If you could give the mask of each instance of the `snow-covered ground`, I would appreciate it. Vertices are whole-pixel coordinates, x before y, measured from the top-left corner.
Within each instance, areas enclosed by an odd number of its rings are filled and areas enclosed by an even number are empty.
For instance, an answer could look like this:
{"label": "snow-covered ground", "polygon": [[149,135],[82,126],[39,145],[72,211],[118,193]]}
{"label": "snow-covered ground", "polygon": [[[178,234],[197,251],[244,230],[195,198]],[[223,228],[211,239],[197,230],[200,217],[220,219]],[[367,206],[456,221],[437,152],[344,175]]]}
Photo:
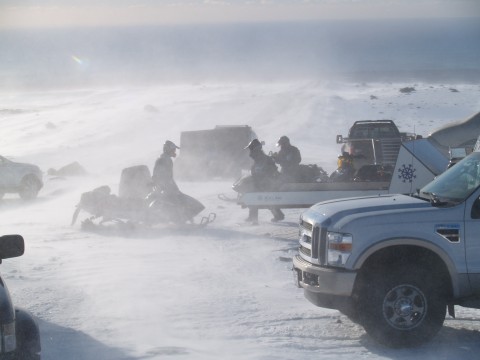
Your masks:
{"label": "snow-covered ground", "polygon": [[[346,134],[353,121],[365,119],[393,119],[402,131],[425,135],[450,122],[465,119],[480,111],[480,86],[467,84],[296,82],[292,83],[213,83],[134,88],[113,88],[42,92],[1,93],[0,118],[2,126],[1,155],[37,164],[45,171],[77,161],[88,171],[89,176],[55,179],[45,176],[45,186],[35,201],[25,203],[15,195],[7,195],[0,203],[0,226],[3,234],[21,233],[27,243],[24,257],[5,260],[0,267],[15,303],[31,311],[39,321],[44,360],[87,359],[353,359],[477,359],[480,350],[479,311],[457,307],[457,319],[447,318],[444,328],[431,343],[416,349],[391,350],[376,344],[363,330],[338,312],[313,306],[293,284],[290,261],[296,250],[296,222],[302,209],[286,210],[286,220],[272,225],[269,212],[261,211],[259,226],[244,226],[246,211],[234,203],[218,200],[219,192],[233,196],[229,181],[205,183],[179,182],[181,189],[204,203],[206,211],[217,213],[217,220],[205,228],[187,229],[161,227],[140,233],[120,234],[83,232],[78,223],[71,227],[72,215],[82,193],[107,184],[117,194],[121,168],[144,163],[151,169],[166,139],[179,143],[181,130],[211,129],[216,125],[251,125],[268,150],[275,150],[275,144],[280,135],[288,135],[294,145],[300,148],[305,163],[316,163],[329,172],[335,169],[339,146],[335,142],[335,134]],[[417,90],[407,95],[399,91],[407,85]]]}

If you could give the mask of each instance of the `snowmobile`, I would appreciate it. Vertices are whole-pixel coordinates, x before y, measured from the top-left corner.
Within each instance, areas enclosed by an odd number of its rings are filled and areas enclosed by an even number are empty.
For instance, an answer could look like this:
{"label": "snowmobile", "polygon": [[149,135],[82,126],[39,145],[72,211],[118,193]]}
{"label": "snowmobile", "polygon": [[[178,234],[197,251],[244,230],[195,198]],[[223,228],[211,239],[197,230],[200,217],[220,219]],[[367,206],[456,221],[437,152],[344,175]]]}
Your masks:
{"label": "snowmobile", "polygon": [[[277,192],[291,191],[292,185],[296,184],[299,186],[306,186],[309,184],[328,181],[329,176],[327,172],[316,164],[299,164],[298,171],[295,183],[288,183],[283,180],[281,176],[271,179],[268,189],[268,193]],[[237,198],[228,197],[226,194],[218,194],[218,199],[231,202],[236,202],[245,207],[240,201],[245,194],[259,194],[266,191],[259,192],[255,186],[251,175],[244,175],[235,181],[232,186],[233,190],[238,193]]]}
{"label": "snowmobile", "polygon": [[205,209],[204,205],[192,197],[181,192],[174,194],[166,194],[161,191],[157,191],[152,184],[150,174],[147,167],[145,165],[124,169],[122,173],[119,196],[112,194],[109,186],[105,185],[88,192],[83,193],[73,215],[71,224],[74,225],[81,210],[85,211],[93,215],[82,222],[82,228],[90,228],[112,222],[118,225],[126,225],[130,227],[144,226],[148,227],[159,224],[190,225],[205,226],[215,220],[216,216],[213,212],[206,216],[202,217],[199,223],[195,223],[194,218]]}

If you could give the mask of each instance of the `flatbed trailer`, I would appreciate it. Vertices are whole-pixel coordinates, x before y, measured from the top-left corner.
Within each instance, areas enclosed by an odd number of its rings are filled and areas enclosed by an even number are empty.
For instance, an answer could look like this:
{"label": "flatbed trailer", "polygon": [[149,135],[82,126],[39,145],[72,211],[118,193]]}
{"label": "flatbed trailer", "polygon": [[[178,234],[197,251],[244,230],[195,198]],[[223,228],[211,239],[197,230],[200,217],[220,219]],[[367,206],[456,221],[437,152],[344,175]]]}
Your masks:
{"label": "flatbed trailer", "polygon": [[449,160],[447,156],[442,152],[428,139],[417,139],[402,143],[397,158],[390,181],[361,181],[298,183],[286,183],[281,185],[273,191],[251,192],[238,193],[237,203],[243,207],[269,208],[275,206],[282,208],[307,208],[319,202],[334,199],[387,194],[391,193],[406,194],[412,194],[432,180],[447,168]]}
{"label": "flatbed trailer", "polygon": [[327,182],[325,183],[314,183],[296,184],[292,183],[284,184],[278,191],[266,192],[254,192],[239,194],[237,201],[239,204],[248,207],[252,206],[260,208],[267,208],[271,206],[279,206],[282,208],[305,208],[319,202],[333,199],[372,195],[379,195],[389,193],[389,182]]}

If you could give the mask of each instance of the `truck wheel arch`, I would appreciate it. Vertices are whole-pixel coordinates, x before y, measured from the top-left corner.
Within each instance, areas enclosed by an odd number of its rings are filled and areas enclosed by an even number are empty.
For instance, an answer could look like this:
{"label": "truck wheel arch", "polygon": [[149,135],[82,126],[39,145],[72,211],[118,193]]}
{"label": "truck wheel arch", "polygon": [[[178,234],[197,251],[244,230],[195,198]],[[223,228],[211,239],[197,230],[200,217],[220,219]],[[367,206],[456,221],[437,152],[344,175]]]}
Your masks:
{"label": "truck wheel arch", "polygon": [[378,263],[380,259],[389,266],[392,266],[404,263],[415,262],[415,258],[421,258],[424,264],[429,262],[435,266],[431,270],[436,273],[440,273],[447,278],[449,287],[450,296],[457,296],[460,292],[460,285],[457,276],[453,275],[458,272],[453,262],[444,250],[427,241],[413,238],[391,239],[376,244],[368,249],[358,258],[353,267],[361,274],[368,271],[369,268],[375,267],[380,268],[382,265]]}
{"label": "truck wheel arch", "polygon": [[30,313],[23,309],[15,306],[16,326],[17,347],[16,354],[18,359],[39,360],[40,356],[41,348],[40,333],[38,325],[36,321]]}

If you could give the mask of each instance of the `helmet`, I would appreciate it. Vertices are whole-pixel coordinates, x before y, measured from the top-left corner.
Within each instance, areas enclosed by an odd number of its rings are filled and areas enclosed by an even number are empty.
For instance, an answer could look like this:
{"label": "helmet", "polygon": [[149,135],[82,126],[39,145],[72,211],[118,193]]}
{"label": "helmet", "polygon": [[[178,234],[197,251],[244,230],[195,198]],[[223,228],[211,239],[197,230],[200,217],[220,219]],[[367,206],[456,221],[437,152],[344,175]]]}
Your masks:
{"label": "helmet", "polygon": [[247,149],[252,150],[259,148],[260,150],[262,147],[262,145],[258,139],[254,139],[243,149]]}
{"label": "helmet", "polygon": [[163,152],[169,154],[174,154],[176,150],[177,149],[181,149],[171,141],[169,140],[168,140],[164,143],[163,148]]}
{"label": "helmet", "polygon": [[281,136],[276,145],[279,146],[289,145],[290,143],[290,141],[288,137],[286,136]]}

